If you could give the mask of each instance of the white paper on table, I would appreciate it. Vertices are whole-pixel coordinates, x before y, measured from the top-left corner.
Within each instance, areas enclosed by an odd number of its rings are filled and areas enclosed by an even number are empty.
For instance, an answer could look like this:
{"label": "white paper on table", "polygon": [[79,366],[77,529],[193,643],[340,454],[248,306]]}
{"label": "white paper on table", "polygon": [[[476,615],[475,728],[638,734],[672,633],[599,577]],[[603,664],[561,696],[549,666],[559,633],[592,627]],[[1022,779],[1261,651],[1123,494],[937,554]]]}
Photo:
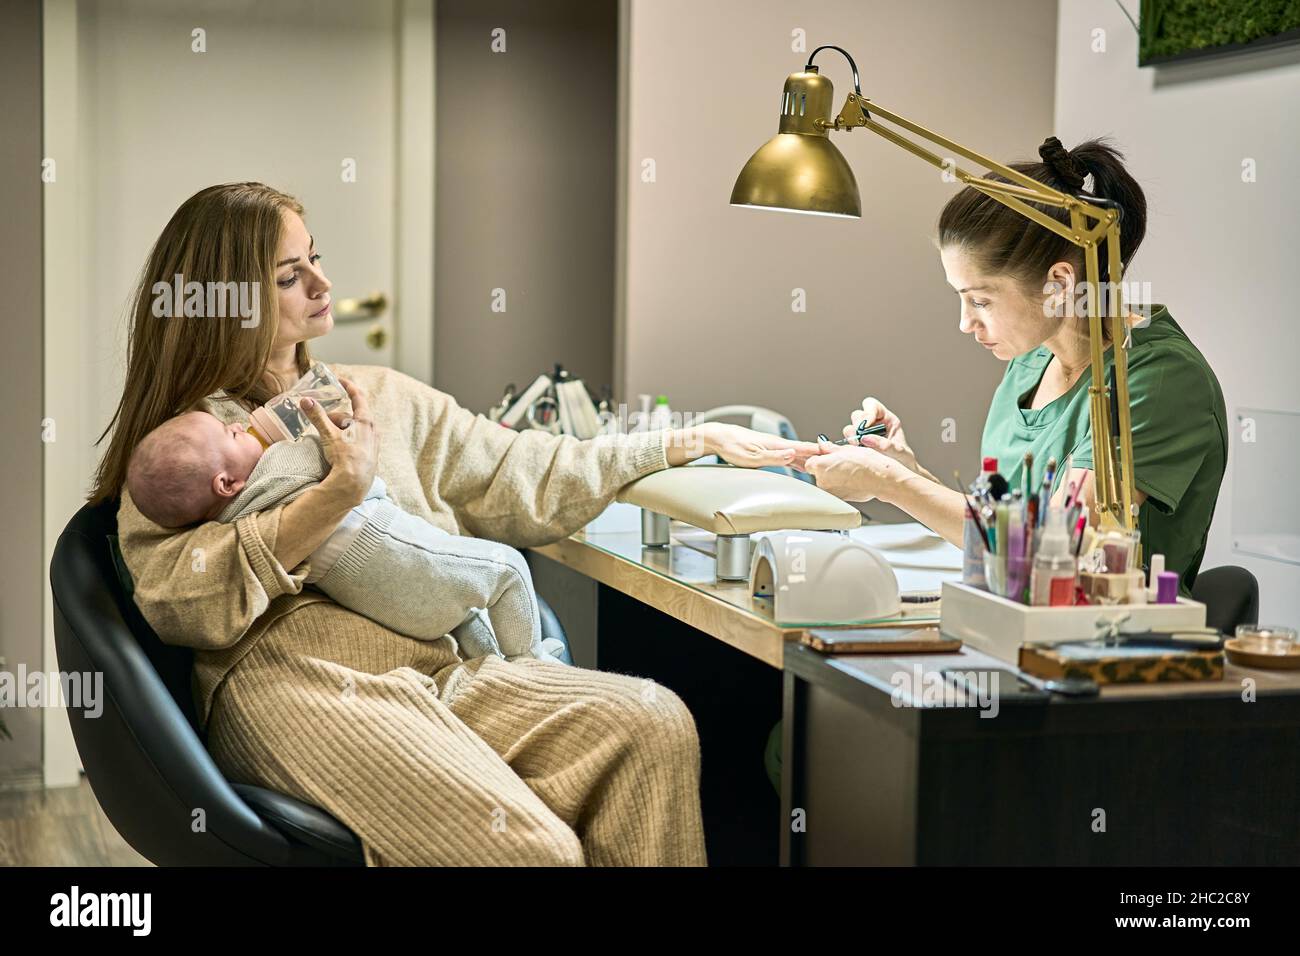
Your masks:
{"label": "white paper on table", "polygon": [[902,594],[935,593],[941,592],[943,581],[959,582],[961,578],[961,570],[928,569],[898,566],[893,567],[898,582]]}
{"label": "white paper on table", "polygon": [[[849,530],[849,536],[854,540],[878,550],[893,567],[899,578],[900,588],[904,592],[939,591],[943,580],[959,580],[963,561],[962,551],[922,525],[914,522],[894,525],[875,525]],[[716,536],[710,532],[679,523],[673,528],[672,537],[678,543],[710,556],[716,556]],[[755,541],[775,532],[756,532],[750,536]]]}
{"label": "white paper on table", "polygon": [[850,530],[849,535],[854,540],[878,550],[895,569],[906,568],[960,572],[963,565],[963,552],[936,533],[916,522],[888,525],[869,525]]}
{"label": "white paper on table", "polygon": [[[891,525],[876,525],[849,530],[850,537],[881,552],[890,563],[895,573],[901,593],[911,595],[940,593],[944,581],[961,581],[962,551],[917,522]],[[681,523],[674,523],[671,534],[674,542],[716,558],[716,536],[711,532]],[[755,532],[749,536],[756,540],[776,532]],[[931,604],[925,606],[931,610],[916,608],[917,613],[933,613]]]}
{"label": "white paper on table", "polygon": [[604,511],[585,526],[585,530],[589,533],[605,533],[639,531],[641,526],[640,508],[632,504],[621,502],[612,502]]}
{"label": "white paper on table", "polygon": [[[674,523],[670,534],[674,542],[697,551],[711,557],[716,557],[716,536],[711,532],[681,523]],[[748,534],[752,542],[756,542],[767,536],[776,532],[761,531]]]}
{"label": "white paper on table", "polygon": [[687,525],[678,525],[671,528],[670,536],[674,542],[701,552],[709,556],[716,557],[716,537],[713,533]]}
{"label": "white paper on table", "polygon": [[926,546],[936,541],[943,541],[942,537],[918,522],[905,522],[892,524],[866,524],[848,531],[851,537],[878,550],[901,549]]}

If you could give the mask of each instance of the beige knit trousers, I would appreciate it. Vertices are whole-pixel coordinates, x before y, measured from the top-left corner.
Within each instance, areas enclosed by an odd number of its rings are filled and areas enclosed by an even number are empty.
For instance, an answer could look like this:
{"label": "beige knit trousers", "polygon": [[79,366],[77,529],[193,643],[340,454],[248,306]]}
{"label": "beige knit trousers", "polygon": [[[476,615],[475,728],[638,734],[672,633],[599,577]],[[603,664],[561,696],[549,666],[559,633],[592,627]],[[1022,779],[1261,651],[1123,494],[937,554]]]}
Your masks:
{"label": "beige knit trousers", "polygon": [[447,639],[429,642],[400,636],[330,602],[305,605],[276,622],[227,676],[215,698],[208,725],[208,749],[228,779],[274,789],[328,811],[360,836],[368,865],[702,865],[706,863],[700,807],[698,738],[692,716],[675,693],[649,680],[534,660],[508,662],[494,655],[462,662]]}

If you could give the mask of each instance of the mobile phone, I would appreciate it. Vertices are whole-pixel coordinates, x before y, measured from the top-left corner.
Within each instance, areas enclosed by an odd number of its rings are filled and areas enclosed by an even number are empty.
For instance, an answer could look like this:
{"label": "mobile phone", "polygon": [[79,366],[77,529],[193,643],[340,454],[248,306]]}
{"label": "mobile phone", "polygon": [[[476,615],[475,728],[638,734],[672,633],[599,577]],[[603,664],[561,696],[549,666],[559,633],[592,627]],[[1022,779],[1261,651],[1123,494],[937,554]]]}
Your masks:
{"label": "mobile phone", "polygon": [[1049,679],[1042,679],[1042,687],[1048,691],[1066,696],[1077,696],[1082,697],[1097,696],[1100,692],[1100,687],[1094,679],[1084,676]]}
{"label": "mobile phone", "polygon": [[1046,689],[1026,679],[1020,673],[1004,668],[974,667],[970,668],[945,668],[941,672],[946,679],[970,698],[977,697],[982,689],[984,693],[995,693],[1000,701],[1020,701],[1029,702],[1049,700],[1051,695]]}

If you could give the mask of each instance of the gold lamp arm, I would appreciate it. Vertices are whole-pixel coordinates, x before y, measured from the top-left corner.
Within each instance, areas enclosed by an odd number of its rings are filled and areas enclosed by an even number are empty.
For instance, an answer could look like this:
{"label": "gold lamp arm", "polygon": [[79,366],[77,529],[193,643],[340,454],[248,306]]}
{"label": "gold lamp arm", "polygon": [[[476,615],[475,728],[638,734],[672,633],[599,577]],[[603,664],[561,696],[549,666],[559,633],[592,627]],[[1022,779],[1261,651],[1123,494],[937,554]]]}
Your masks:
{"label": "gold lamp arm", "polygon": [[[1133,470],[1131,422],[1127,374],[1127,350],[1129,342],[1122,299],[1122,266],[1119,253],[1120,224],[1117,210],[1060,191],[883,108],[860,94],[854,65],[855,92],[849,94],[842,109],[833,120],[818,119],[815,124],[823,129],[848,132],[862,126],[940,169],[949,170],[956,181],[976,189],[1084,250],[1087,311],[1091,352],[1090,422],[1092,437],[1096,509],[1101,526],[1133,531],[1137,524]],[[1102,372],[1105,350],[1099,291],[1101,286],[1098,246],[1105,239],[1110,292],[1107,298],[1112,343],[1115,348],[1114,372],[1118,423],[1111,421],[1110,392]],[[975,174],[877,121],[876,116],[1008,180],[998,183]],[[1030,202],[1067,210],[1071,223],[1067,226],[1031,206]]]}

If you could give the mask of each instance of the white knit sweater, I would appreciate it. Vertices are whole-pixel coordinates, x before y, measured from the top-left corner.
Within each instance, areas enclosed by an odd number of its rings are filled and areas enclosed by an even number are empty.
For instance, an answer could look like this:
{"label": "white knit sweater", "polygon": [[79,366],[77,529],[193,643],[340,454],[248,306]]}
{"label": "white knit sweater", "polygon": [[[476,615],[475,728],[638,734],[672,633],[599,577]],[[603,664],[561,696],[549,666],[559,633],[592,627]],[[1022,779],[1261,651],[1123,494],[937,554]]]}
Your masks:
{"label": "white knit sweater", "polygon": [[[332,370],[365,388],[380,438],[378,472],[399,507],[447,531],[491,539],[522,548],[558,540],[579,529],[600,513],[627,482],[667,467],[663,432],[599,437],[585,441],[535,430],[516,432],[463,409],[450,396],[401,373],[383,367],[335,365]],[[118,519],[121,552],[135,583],[134,601],[163,642],[195,648],[195,691],[200,719],[206,723],[214,693],[226,674],[276,622],[304,604],[330,599],[303,587],[307,567],[282,568],[274,553],[282,505],[246,515],[229,524],[214,521],[183,529],[164,529],[141,515],[124,489]],[[213,396],[203,406],[226,423],[246,420],[249,410],[231,400]]]}

